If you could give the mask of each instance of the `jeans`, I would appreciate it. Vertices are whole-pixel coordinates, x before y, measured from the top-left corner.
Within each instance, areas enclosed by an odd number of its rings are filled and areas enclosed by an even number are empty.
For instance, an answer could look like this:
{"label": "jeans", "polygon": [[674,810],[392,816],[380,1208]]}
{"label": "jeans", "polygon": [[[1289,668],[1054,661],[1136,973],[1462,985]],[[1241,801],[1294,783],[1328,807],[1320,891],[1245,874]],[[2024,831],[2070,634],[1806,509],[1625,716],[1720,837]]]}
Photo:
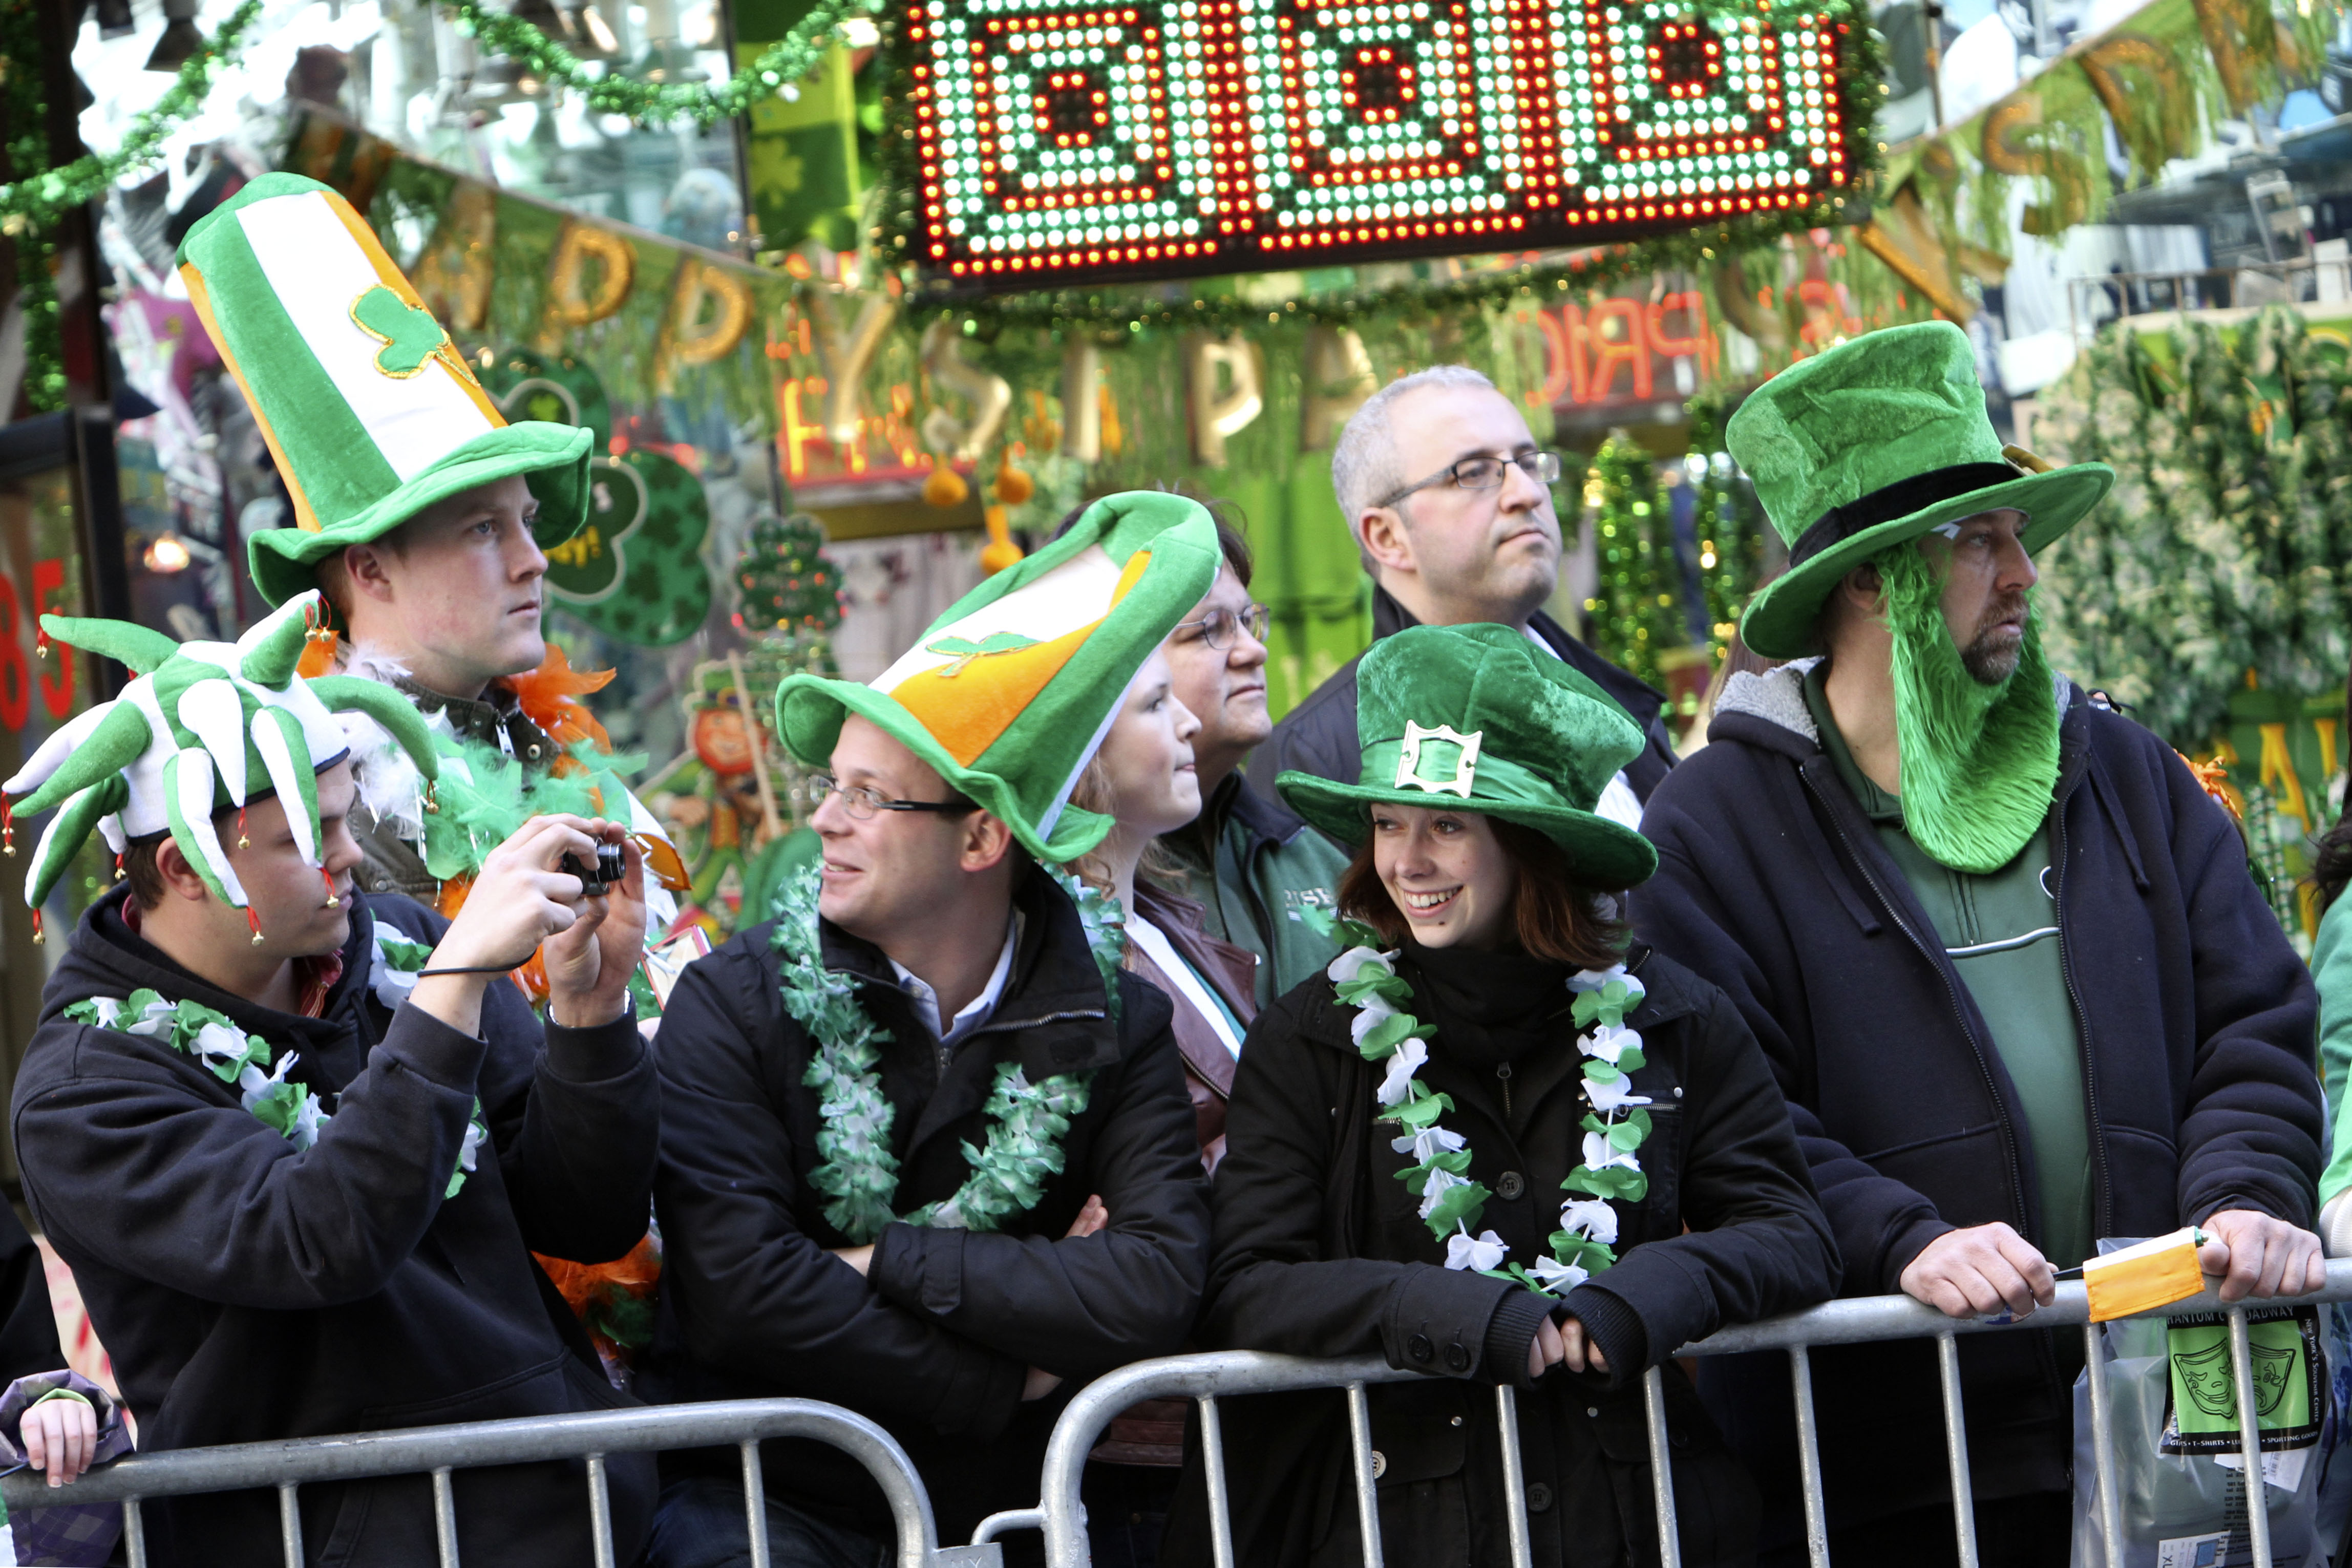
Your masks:
{"label": "jeans", "polygon": [[[744,1499],[740,1480],[695,1476],[664,1487],[644,1561],[647,1568],[747,1568],[751,1561]],[[770,1560],[772,1568],[886,1568],[894,1554],[891,1544],[808,1516],[771,1494],[765,1500]]]}

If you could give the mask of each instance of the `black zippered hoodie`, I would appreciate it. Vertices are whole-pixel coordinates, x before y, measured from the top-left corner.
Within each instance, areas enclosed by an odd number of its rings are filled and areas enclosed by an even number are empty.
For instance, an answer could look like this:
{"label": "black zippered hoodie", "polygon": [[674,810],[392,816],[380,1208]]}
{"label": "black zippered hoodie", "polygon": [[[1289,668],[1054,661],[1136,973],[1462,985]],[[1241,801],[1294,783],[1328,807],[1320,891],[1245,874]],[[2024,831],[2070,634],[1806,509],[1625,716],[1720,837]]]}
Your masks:
{"label": "black zippered hoodie", "polygon": [[[1704,748],[1675,769],[1648,804],[1643,829],[1660,849],[1660,870],[1633,903],[1639,934],[1727,992],[1761,1043],[1787,1097],[1844,1264],[1844,1294],[1890,1294],[1916,1254],[1944,1231],[2003,1220],[2039,1246],[2042,1229],[2025,1112],[1986,1024],[1910,888],[1823,750],[1802,696],[1803,662],[1729,683]],[[2252,1209],[2309,1227],[2321,1163],[2322,1098],[2314,1069],[2315,987],[2249,874],[2242,838],[2168,745],[2060,679],[2061,754],[2052,819],[2062,963],[2079,1031],[2099,1237],[2158,1236],[2225,1209]],[[1915,1342],[1818,1350],[1812,1358],[1830,1517],[1847,1523],[1948,1498],[1933,1348]],[[2072,1450],[2072,1384],[2083,1362],[2080,1334],[2020,1331],[1959,1341],[1971,1471],[1979,1499],[2067,1490]],[[1790,1522],[1797,1496],[1787,1365],[1779,1355],[1708,1365],[1701,1386],[1724,1429]]]}
{"label": "black zippered hoodie", "polygon": [[[344,971],[315,1020],[263,1009],[194,976],[128,928],[120,887],[91,907],[44,993],[42,1018],[16,1080],[13,1126],[28,1205],[77,1280],[148,1451],[625,1406],[530,1250],[590,1262],[622,1256],[645,1231],[658,1133],[658,1094],[651,1056],[630,1018],[589,1030],[542,1026],[513,984],[488,986],[476,1039],[405,1004],[387,1010],[369,978],[375,911],[409,937],[436,942],[448,923],[407,899],[353,893]],[[289,1075],[334,1100],[332,1122],[305,1153],[240,1107],[238,1089],[166,1042],[87,1026],[62,1016],[68,1004],[146,988],[212,1007],[300,1062]],[[591,1552],[583,1466],[560,1461],[456,1475],[460,1556],[505,1567],[586,1563]],[[415,1477],[304,1488],[299,1495],[308,1562],[407,1567],[435,1560],[429,1480]],[[151,1562],[271,1565],[281,1562],[275,1494],[251,1491],[147,1505]],[[631,1560],[648,1523],[654,1483],[649,1458],[610,1461],[620,1561]],[[491,1136],[459,1194],[443,1199],[478,1091]]]}

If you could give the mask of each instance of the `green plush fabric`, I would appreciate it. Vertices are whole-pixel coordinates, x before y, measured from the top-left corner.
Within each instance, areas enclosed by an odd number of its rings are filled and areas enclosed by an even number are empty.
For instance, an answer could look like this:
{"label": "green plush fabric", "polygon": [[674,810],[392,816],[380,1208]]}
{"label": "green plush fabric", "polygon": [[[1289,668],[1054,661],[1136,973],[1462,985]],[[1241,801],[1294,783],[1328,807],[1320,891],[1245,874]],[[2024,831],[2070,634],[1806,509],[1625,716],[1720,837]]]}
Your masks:
{"label": "green plush fabric", "polygon": [[[2003,446],[1990,420],[1967,333],[1949,322],[1933,321],[1870,332],[1781,371],[1748,397],[1726,426],[1727,447],[1751,481],[1777,532],[1791,546],[1831,510],[1933,470],[1969,464],[2004,464]],[[1770,658],[1795,658],[1814,650],[1820,608],[1838,579],[1881,552],[1958,520],[1995,510],[2019,509],[2031,520],[2022,536],[2028,552],[2036,552],[2071,527],[2105,495],[2115,476],[2104,464],[2080,464],[2035,474],[2011,466],[2017,476],[1872,526],[1804,561],[1759,592],[1742,620],[1742,637],[1752,650]]]}
{"label": "green plush fabric", "polygon": [[522,475],[540,508],[532,536],[542,550],[557,546],[576,533],[587,516],[592,431],[542,422],[518,422],[473,441],[352,516],[315,532],[293,527],[255,532],[247,548],[254,580],[270,604],[279,605],[315,586],[317,563],[350,545],[373,541],[432,505],[463,491],[515,475]]}
{"label": "green plush fabric", "polygon": [[1876,562],[1885,589],[1906,826],[1916,843],[1939,864],[1980,875],[1997,870],[2015,858],[2041,826],[2049,811],[2058,771],[2059,725],[2052,672],[2042,647],[2037,615],[2030,609],[2019,664],[2005,681],[1989,686],[1968,672],[1942,614],[1940,574],[1915,546],[1904,543],[1884,552]]}
{"label": "green plush fabric", "polygon": [[[1370,806],[1378,804],[1477,811],[1541,831],[1569,853],[1582,880],[1595,888],[1625,889],[1646,879],[1656,868],[1655,850],[1640,834],[1595,814],[1593,807],[1611,779],[1643,749],[1643,735],[1629,715],[1594,683],[1510,627],[1490,625],[1411,627],[1374,645],[1357,668],[1361,776],[1353,785],[1287,770],[1276,785],[1292,810],[1339,840],[1356,844],[1367,836]],[[1399,782],[1405,772],[1424,784],[1458,782],[1474,736],[1476,754],[1468,758],[1469,795]],[[1465,742],[1423,738],[1416,758],[1404,755],[1409,724],[1423,731],[1451,728]]]}
{"label": "green plush fabric", "polygon": [[[488,431],[447,452],[413,454],[405,481],[384,454],[406,438],[396,422],[373,431],[344,396],[292,317],[257,258],[238,213],[273,199],[331,193],[320,183],[289,173],[272,173],[253,180],[193,226],[179,249],[179,265],[196,279],[210,307],[209,325],[282,458],[289,483],[308,501],[320,527],[263,531],[247,545],[252,573],[266,599],[278,605],[314,585],[316,563],[346,546],[379,538],[427,506],[466,489],[523,474],[541,506],[533,535],[544,549],[571,538],[587,520],[591,434],[583,428],[523,421]],[[394,335],[377,357],[386,375],[410,375],[446,342],[446,333],[422,310],[381,285],[357,300],[334,301],[365,329]],[[363,240],[380,270],[392,267],[370,234]]]}
{"label": "green plush fabric", "polygon": [[437,774],[437,763],[424,721],[398,693],[376,682],[339,676],[304,682],[296,672],[318,605],[312,597],[288,605],[236,643],[173,644],[149,630],[121,623],[45,616],[42,627],[61,645],[111,652],[138,672],[121,694],[60,731],[2,789],[18,795],[11,810],[30,815],[59,806],[36,851],[25,890],[28,906],[38,909],[89,833],[105,817],[121,816],[117,838],[168,830],[216,899],[236,908],[247,902],[211,820],[215,812],[274,793],[285,797],[297,847],[310,864],[321,865],[323,847],[315,773],[348,750],[333,711],[356,709],[377,720],[415,760],[426,779]]}
{"label": "green plush fabric", "polygon": [[[1211,515],[1194,500],[1167,492],[1133,490],[1095,501],[1066,532],[1034,553],[986,579],[937,619],[901,662],[955,652],[968,655],[956,667],[959,699],[978,712],[1013,710],[968,764],[959,761],[894,694],[943,675],[939,669],[908,676],[895,667],[872,685],[798,674],[781,683],[775,699],[778,732],[794,756],[808,766],[826,766],[845,719],[853,712],[869,720],[940,773],[944,782],[1005,822],[1028,852],[1048,863],[1066,863],[1093,849],[1110,830],[1111,819],[1067,804],[1069,794],[1139,668],[1213,586],[1223,561]],[[1034,602],[1075,606],[1078,574],[1055,579],[1062,568],[1097,547],[1123,573],[1140,552],[1149,562],[1121,597],[1082,605],[1089,617],[1099,616],[1048,681],[1026,697],[999,693],[996,653],[1024,653],[1034,644],[1024,635],[1000,630],[976,639],[958,636],[963,623],[1011,595],[1034,589]]]}

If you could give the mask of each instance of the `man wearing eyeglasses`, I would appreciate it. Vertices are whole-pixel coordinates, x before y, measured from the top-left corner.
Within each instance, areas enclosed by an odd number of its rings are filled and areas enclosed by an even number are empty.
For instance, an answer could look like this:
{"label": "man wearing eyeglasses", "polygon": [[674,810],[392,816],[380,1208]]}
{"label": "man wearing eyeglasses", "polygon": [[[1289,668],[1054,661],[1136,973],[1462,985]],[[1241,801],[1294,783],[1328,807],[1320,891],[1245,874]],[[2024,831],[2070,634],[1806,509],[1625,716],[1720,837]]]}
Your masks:
{"label": "man wearing eyeglasses", "polygon": [[[1333,486],[1374,584],[1373,630],[1376,640],[1414,625],[1502,624],[1515,628],[1601,686],[1645,731],[1649,744],[1608,786],[1598,802],[1601,814],[1638,828],[1642,804],[1675,763],[1675,747],[1662,719],[1662,694],[1596,654],[1540,610],[1557,584],[1563,534],[1549,488],[1560,475],[1559,455],[1538,448],[1518,409],[1483,374],[1466,366],[1445,364],[1402,377],[1369,397],[1342,431],[1333,453]],[[1359,772],[1356,665],[1350,661],[1284,718],[1251,761],[1254,778],[1295,769],[1328,778],[1353,779]]]}
{"label": "man wearing eyeglasses", "polygon": [[[1115,1367],[1176,1350],[1197,1311],[1210,1230],[1196,1123],[1166,995],[1118,963],[1119,938],[1101,898],[1053,873],[1100,846],[1114,823],[1070,802],[1134,676],[1212,584],[1220,565],[1210,520],[1193,501],[1146,491],[1098,500],[1067,535],[974,588],[870,686],[802,673],[779,689],[778,731],[815,780],[821,861],[786,881],[774,914],[685,968],[659,1035],[663,1144],[655,1193],[667,1254],[658,1318],[639,1386],[655,1400],[793,1396],[843,1404],[887,1428],[920,1472],[943,1541],[967,1541],[982,1517],[1032,1501],[1055,1419],[1074,1390]],[[763,1450],[769,1557],[776,1568],[839,1568],[884,1561],[893,1527],[885,1499],[854,1459],[813,1444],[776,1441]],[[731,1454],[671,1456],[646,1560],[652,1568],[732,1568],[750,1561],[740,1471]]]}

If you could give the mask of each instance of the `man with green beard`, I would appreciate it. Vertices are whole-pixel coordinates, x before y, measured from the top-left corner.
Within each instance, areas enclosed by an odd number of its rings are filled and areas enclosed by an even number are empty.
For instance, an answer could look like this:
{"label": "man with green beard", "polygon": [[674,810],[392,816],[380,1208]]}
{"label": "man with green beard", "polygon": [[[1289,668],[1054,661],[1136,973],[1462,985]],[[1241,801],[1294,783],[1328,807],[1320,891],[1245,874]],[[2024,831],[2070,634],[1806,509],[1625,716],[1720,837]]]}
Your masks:
{"label": "man with green beard", "polygon": [[[2202,1260],[2228,1300],[2317,1289],[2325,1269],[2313,1222],[2321,1112],[2312,1058],[2315,992],[2250,876],[2239,835],[2168,745],[2051,670],[2035,625],[2033,553],[2091,510],[2114,478],[2096,463],[2053,468],[1993,433],[1965,334],[1937,321],[1872,333],[1791,367],[1757,391],[1728,423],[1728,443],[1790,549],[1791,570],[1759,594],[1742,622],[1749,647],[1790,664],[1727,684],[1704,749],[1659,785],[1643,821],[1662,864],[1633,909],[1642,937],[1727,991],[1772,1058],[1843,1257],[1847,1295],[1906,1292],[1957,1318],[2029,1313],[2105,1237],[2147,1237],[2195,1223],[2212,1239]],[[1954,1533],[1932,1346],[1916,1341],[1817,1351],[1813,1359],[1832,1552],[1841,1566],[1951,1561]],[[2079,1334],[2021,1331],[1959,1342],[1979,1552],[1988,1563],[2064,1564],[2072,1523],[2072,1385],[2083,1363]],[[1786,1365],[1710,1364],[1703,1392],[1780,1515],[1766,1521],[1766,1560],[1802,1561]]]}

